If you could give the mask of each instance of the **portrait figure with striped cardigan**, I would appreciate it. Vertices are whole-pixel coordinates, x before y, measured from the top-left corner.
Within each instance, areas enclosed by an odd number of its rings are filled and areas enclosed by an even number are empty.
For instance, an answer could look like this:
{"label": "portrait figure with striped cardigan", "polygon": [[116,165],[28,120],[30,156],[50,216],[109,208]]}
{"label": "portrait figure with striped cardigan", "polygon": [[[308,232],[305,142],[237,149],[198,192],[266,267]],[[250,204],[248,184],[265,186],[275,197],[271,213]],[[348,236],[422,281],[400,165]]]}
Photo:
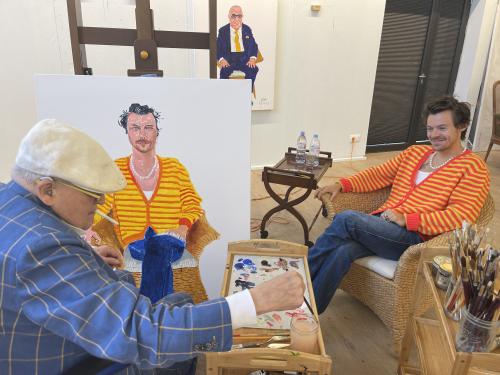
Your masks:
{"label": "portrait figure with striped cardigan", "polygon": [[[169,233],[184,241],[190,228],[205,213],[201,207],[201,199],[191,181],[188,171],[180,161],[172,157],[164,157],[156,154],[156,145],[160,130],[158,123],[160,119],[160,113],[150,106],[133,103],[119,116],[118,125],[123,128],[131,147],[131,154],[114,160],[117,166],[125,177],[127,185],[122,191],[106,195],[104,204],[97,207],[100,211],[110,215],[118,224],[114,226],[115,235],[123,252],[125,270],[132,272],[138,286],[140,286],[144,253],[138,252],[135,244],[144,239],[147,229],[151,228],[156,234]],[[170,264],[173,269],[193,270],[198,275],[198,260],[185,249],[181,257]],[[200,298],[195,298],[196,303],[206,298],[206,293],[201,283],[195,283],[201,290],[192,293],[200,293]],[[102,216],[95,215],[94,228],[102,221]],[[92,231],[91,236],[100,236]]]}
{"label": "portrait figure with striped cardigan", "polygon": [[369,214],[352,211],[345,211],[337,214],[329,226],[309,251],[309,267],[319,313],[325,310],[344,276],[349,270],[352,262],[359,258],[375,255],[396,261],[408,247],[427,240],[442,233],[461,227],[463,221],[474,222],[477,218],[489,192],[490,181],[488,169],[481,158],[465,148],[462,142],[471,119],[468,103],[461,102],[450,96],[444,96],[427,104],[422,117],[430,145],[413,145],[383,164],[364,170],[350,177],[340,179],[338,183],[320,188],[315,195],[319,198],[329,192],[332,200],[339,194],[350,192],[364,193],[391,187],[389,198],[375,211]]}

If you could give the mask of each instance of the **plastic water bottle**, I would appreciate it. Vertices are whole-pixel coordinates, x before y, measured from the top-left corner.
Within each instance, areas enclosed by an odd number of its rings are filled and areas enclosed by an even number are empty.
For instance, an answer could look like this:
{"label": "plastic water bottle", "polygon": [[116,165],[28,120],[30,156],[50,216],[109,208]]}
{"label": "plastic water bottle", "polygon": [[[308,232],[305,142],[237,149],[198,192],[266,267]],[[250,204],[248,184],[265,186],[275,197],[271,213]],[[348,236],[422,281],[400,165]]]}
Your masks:
{"label": "plastic water bottle", "polygon": [[314,134],[310,145],[309,152],[311,153],[312,157],[312,163],[313,168],[317,168],[319,165],[320,144],[320,142],[318,134]]}
{"label": "plastic water bottle", "polygon": [[306,154],[307,142],[304,131],[301,131],[297,140],[296,162],[296,163],[298,167],[305,166],[306,158]]}

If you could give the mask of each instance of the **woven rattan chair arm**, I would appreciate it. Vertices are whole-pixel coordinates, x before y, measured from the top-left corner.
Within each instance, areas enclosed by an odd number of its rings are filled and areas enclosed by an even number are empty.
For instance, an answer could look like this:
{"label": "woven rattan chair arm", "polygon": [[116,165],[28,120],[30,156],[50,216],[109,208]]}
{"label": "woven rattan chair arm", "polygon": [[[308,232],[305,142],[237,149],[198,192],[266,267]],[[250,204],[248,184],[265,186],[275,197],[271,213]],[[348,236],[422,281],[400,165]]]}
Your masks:
{"label": "woven rattan chair arm", "polygon": [[410,246],[402,255],[399,260],[395,273],[394,280],[397,285],[401,278],[407,278],[409,273],[415,273],[417,269],[420,258],[421,252],[429,248],[440,247],[446,247],[448,244],[448,237],[449,233],[444,233],[429,240],[416,245]]}
{"label": "woven rattan chair arm", "polygon": [[487,226],[493,218],[495,210],[495,204],[491,195],[489,193],[482,208],[479,215],[478,219],[476,220],[476,224],[480,226]]}
{"label": "woven rattan chair arm", "polygon": [[335,213],[349,209],[367,213],[374,211],[385,202],[390,192],[390,187],[372,192],[364,193],[341,193],[336,196],[332,202],[330,199],[331,194],[324,194],[321,199],[325,206],[328,213],[327,217],[332,219]]}

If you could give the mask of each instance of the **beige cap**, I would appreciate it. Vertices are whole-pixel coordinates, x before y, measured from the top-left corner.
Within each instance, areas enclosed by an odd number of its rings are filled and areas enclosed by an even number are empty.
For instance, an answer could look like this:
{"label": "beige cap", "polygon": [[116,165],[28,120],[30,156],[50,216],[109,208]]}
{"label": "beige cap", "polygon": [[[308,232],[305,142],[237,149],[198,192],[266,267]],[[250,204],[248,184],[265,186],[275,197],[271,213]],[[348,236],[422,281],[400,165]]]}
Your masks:
{"label": "beige cap", "polygon": [[85,133],[55,119],[44,119],[37,123],[22,140],[19,149],[16,159],[16,165],[26,170],[45,176],[57,177],[85,189],[99,193],[109,193],[121,190],[126,186],[126,180],[114,162],[101,145]]}

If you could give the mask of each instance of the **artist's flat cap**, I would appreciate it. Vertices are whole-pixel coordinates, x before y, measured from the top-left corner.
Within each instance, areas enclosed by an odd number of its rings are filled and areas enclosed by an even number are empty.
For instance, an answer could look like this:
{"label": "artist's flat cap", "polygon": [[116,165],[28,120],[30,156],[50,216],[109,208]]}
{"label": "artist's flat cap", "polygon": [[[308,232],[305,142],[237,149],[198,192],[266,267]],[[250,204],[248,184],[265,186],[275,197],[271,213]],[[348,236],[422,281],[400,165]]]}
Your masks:
{"label": "artist's flat cap", "polygon": [[44,119],[37,123],[22,140],[16,159],[16,165],[28,171],[46,176],[59,178],[82,188],[99,193],[109,193],[121,190],[126,186],[126,180],[112,159],[99,143],[83,132],[55,119]]}

